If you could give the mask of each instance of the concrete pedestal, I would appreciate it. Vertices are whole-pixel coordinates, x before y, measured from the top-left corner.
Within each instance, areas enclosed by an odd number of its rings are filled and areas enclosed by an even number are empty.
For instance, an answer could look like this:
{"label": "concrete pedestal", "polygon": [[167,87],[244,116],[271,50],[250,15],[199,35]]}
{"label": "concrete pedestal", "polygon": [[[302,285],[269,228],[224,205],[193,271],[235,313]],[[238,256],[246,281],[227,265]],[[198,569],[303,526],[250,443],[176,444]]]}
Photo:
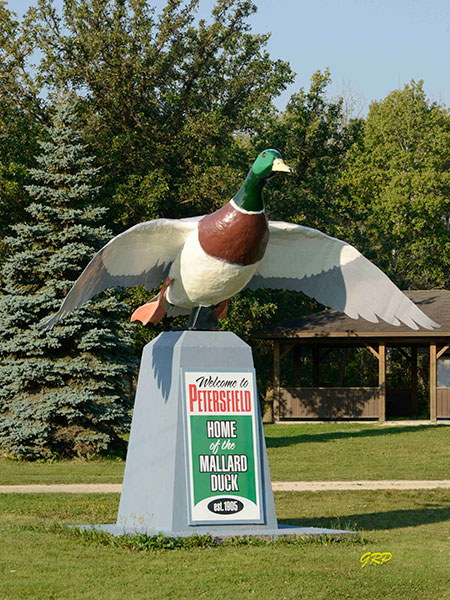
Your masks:
{"label": "concrete pedestal", "polygon": [[144,348],[140,370],[118,517],[115,525],[97,525],[96,528],[115,534],[132,533],[163,534],[174,537],[208,533],[219,538],[242,535],[267,536],[273,538],[289,534],[303,535],[342,534],[351,533],[339,530],[278,526],[276,516],[261,417],[258,404],[254,421],[255,425],[259,479],[260,522],[239,522],[239,517],[232,523],[193,523],[189,488],[188,447],[183,372],[226,372],[253,371],[251,348],[231,332],[189,331],[162,333]]}

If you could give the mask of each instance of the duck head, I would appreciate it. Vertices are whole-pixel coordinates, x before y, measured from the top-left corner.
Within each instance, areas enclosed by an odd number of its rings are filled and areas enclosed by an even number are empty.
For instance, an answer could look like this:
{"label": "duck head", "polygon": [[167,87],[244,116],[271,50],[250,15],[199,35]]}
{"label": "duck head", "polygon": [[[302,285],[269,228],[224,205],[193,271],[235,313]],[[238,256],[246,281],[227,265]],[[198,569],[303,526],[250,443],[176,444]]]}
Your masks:
{"label": "duck head", "polygon": [[293,169],[286,165],[282,158],[280,152],[274,149],[266,149],[257,158],[253,164],[251,170],[257,177],[265,182],[279,172],[293,173]]}
{"label": "duck head", "polygon": [[283,160],[280,152],[274,149],[267,149],[260,153],[254,162],[243,184],[235,196],[233,197],[232,202],[236,207],[246,212],[260,212],[264,210],[263,196],[262,191],[266,182],[280,172],[290,173],[294,172]]}

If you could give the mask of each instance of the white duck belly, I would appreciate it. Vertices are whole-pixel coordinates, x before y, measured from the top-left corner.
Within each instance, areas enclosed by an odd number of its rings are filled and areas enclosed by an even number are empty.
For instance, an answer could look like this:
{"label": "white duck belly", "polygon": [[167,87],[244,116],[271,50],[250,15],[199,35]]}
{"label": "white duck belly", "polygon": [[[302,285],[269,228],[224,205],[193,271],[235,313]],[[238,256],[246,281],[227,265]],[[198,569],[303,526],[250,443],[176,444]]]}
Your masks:
{"label": "white duck belly", "polygon": [[194,230],[188,237],[179,257],[173,264],[169,273],[169,278],[173,280],[167,291],[166,298],[171,305],[187,308],[192,308],[196,306],[211,306],[231,297],[245,287],[256,271],[259,262],[245,266],[233,264],[213,257],[205,253],[198,240],[198,231]]}

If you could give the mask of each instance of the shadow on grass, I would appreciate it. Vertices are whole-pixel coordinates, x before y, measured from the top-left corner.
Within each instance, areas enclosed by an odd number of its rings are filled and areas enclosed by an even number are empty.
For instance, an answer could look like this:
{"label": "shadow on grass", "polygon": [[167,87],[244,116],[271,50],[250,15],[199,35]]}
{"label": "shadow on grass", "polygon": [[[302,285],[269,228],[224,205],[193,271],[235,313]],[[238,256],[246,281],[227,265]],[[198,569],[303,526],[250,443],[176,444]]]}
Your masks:
{"label": "shadow on grass", "polygon": [[[399,435],[405,433],[416,432],[430,429],[430,425],[420,425],[416,426],[394,427],[385,427],[378,429],[367,429],[360,431],[353,431],[319,432],[312,434],[302,434],[290,436],[273,437],[266,433],[266,444],[268,448],[272,448],[283,447],[302,443],[323,442],[334,440],[355,438],[382,437],[394,434]],[[432,429],[447,427],[444,425],[440,426],[436,425]]]}
{"label": "shadow on grass", "polygon": [[397,510],[382,512],[357,514],[339,515],[339,517],[326,517],[295,519],[281,519],[280,523],[305,527],[314,527],[331,528],[336,527],[337,520],[340,524],[348,524],[367,531],[374,530],[385,530],[409,527],[444,522],[450,520],[450,505],[449,507]]}

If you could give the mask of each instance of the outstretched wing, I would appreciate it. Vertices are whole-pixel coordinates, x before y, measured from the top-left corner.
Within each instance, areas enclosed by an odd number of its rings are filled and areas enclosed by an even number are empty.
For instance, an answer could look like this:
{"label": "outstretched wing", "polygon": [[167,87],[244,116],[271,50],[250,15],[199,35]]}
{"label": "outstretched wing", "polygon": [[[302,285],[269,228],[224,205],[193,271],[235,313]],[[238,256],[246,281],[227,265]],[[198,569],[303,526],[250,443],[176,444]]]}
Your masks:
{"label": "outstretched wing", "polygon": [[399,290],[383,272],[349,244],[326,235],[317,230],[302,226],[283,222],[269,222],[270,237],[266,253],[248,287],[255,289],[261,287],[287,289],[301,291],[325,305],[342,312],[353,318],[362,317],[371,322],[378,322],[378,317],[393,325],[399,325],[401,321],[412,329],[418,329],[418,325],[428,329],[439,327]]}
{"label": "outstretched wing", "polygon": [[97,294],[111,287],[122,287],[145,286],[149,291],[156,287],[168,273],[171,265],[181,250],[189,233],[197,228],[200,217],[179,220],[159,219],[139,224],[116,236],[97,253],[81,274],[64,300],[59,310],[43,327],[50,330],[63,316],[84,303]]}

